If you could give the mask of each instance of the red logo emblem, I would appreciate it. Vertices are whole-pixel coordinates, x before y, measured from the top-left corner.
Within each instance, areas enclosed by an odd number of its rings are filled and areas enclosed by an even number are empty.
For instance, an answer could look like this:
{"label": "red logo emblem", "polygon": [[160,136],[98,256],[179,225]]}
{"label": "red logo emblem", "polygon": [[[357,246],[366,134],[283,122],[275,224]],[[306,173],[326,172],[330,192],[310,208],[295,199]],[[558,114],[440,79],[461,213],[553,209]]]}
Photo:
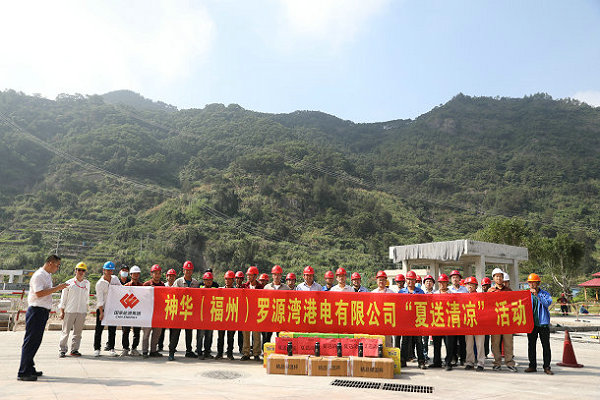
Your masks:
{"label": "red logo emblem", "polygon": [[123,305],[125,309],[130,308],[134,309],[133,308],[140,302],[138,298],[133,294],[125,294],[120,300],[121,304]]}

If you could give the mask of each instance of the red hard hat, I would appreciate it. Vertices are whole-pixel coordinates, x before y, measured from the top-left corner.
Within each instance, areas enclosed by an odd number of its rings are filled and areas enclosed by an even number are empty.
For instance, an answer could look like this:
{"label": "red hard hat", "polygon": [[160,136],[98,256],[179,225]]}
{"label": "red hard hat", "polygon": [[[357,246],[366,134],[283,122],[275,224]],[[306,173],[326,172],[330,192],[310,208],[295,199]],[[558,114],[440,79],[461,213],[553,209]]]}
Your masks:
{"label": "red hard hat", "polygon": [[387,280],[387,274],[385,273],[386,272],[381,270],[377,272],[376,277],[377,278],[386,278]]}
{"label": "red hard hat", "polygon": [[396,274],[395,281],[398,282],[404,282],[405,280],[405,276],[402,274],[398,274],[397,276]]}
{"label": "red hard hat", "polygon": [[169,269],[166,274],[167,275],[176,275],[176,271],[173,269]]}
{"label": "red hard hat", "polygon": [[267,280],[268,282],[269,278],[268,274],[264,273],[259,276],[259,280]]}
{"label": "red hard hat", "polygon": [[274,274],[282,274],[283,272],[282,267],[278,265],[276,265],[272,267],[272,269],[271,273]]}
{"label": "red hard hat", "polygon": [[478,282],[476,278],[472,276],[467,278],[466,278],[464,283],[467,284],[473,284],[478,285]]}
{"label": "red hard hat", "polygon": [[183,265],[183,269],[186,270],[193,270],[194,268],[194,267],[191,261],[185,261]]}
{"label": "red hard hat", "polygon": [[212,272],[205,272],[203,275],[202,279],[213,279],[213,275]]}
{"label": "red hard hat", "polygon": [[440,274],[438,278],[438,282],[449,282],[449,278],[448,275],[441,273],[443,274]]}
{"label": "red hard hat", "polygon": [[423,282],[424,282],[429,279],[431,279],[435,284],[435,280],[432,275],[427,275],[423,278]]}
{"label": "red hard hat", "polygon": [[333,271],[328,271],[324,274],[324,278],[333,278],[335,277]]}
{"label": "red hard hat", "polygon": [[245,275],[244,274],[242,271],[238,271],[235,273],[235,277],[238,278],[244,278]]}
{"label": "red hard hat", "polygon": [[422,282],[422,278],[418,275],[417,274],[416,281],[417,282]]}
{"label": "red hard hat", "polygon": [[461,277],[461,275],[459,271],[457,270],[453,270],[450,274],[449,276],[452,277],[454,275],[459,275],[457,276]]}
{"label": "red hard hat", "polygon": [[151,272],[160,271],[162,271],[161,267],[157,264],[156,264],[151,267]]}
{"label": "red hard hat", "polygon": [[415,279],[417,278],[417,274],[412,270],[410,271],[408,271],[406,275],[406,279]]}
{"label": "red hard hat", "polygon": [[258,268],[254,266],[250,266],[247,271],[246,274],[253,274],[258,275],[259,273]]}
{"label": "red hard hat", "polygon": [[336,276],[339,275],[345,275],[343,276],[347,275],[347,274],[346,270],[342,267],[339,267],[336,271]]}
{"label": "red hard hat", "polygon": [[286,281],[287,280],[291,279],[296,280],[296,275],[293,273],[288,273],[286,277]]}
{"label": "red hard hat", "polygon": [[224,278],[227,279],[234,279],[235,277],[235,273],[233,271],[229,270],[224,274]]}
{"label": "red hard hat", "polygon": [[490,278],[486,277],[484,277],[481,282],[482,287],[484,285],[491,285],[492,283]]}
{"label": "red hard hat", "polygon": [[314,271],[313,267],[309,266],[306,266],[303,271],[303,274],[314,275]]}
{"label": "red hard hat", "polygon": [[360,279],[362,279],[360,274],[357,272],[353,272],[351,276],[351,280]]}
{"label": "red hard hat", "polygon": [[465,282],[465,279],[461,279],[459,284],[461,285],[459,286],[464,286]]}

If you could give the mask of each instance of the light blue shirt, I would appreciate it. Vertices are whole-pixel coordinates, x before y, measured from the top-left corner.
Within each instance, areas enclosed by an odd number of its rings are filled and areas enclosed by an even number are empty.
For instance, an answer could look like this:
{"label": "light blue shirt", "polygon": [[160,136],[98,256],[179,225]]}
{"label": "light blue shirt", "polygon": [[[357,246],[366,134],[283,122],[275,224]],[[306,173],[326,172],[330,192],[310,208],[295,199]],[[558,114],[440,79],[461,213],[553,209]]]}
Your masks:
{"label": "light blue shirt", "polygon": [[296,286],[295,290],[300,291],[322,291],[323,287],[319,284],[317,282],[313,282],[313,283],[310,287],[305,283],[307,282],[302,282],[302,283]]}

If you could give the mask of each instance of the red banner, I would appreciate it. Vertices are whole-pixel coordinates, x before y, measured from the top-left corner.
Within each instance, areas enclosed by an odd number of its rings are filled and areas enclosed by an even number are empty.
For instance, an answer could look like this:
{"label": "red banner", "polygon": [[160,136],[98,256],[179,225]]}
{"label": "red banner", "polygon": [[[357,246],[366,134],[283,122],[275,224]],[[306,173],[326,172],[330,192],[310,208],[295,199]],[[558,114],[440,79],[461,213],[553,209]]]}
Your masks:
{"label": "red banner", "polygon": [[290,331],[300,332],[351,333],[390,335],[439,335],[488,334],[530,332],[534,326],[530,292],[526,291],[462,294],[439,294],[431,295],[290,291],[235,289],[202,289],[154,287],[154,310],[152,320],[152,327],[222,330],[237,330],[271,332]]}

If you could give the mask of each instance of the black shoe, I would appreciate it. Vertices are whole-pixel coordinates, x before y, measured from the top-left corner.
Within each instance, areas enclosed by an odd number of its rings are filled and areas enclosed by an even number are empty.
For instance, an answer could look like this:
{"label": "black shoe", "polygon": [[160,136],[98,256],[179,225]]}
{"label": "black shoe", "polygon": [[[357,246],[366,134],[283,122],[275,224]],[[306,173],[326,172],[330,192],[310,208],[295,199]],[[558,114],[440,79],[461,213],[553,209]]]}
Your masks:
{"label": "black shoe", "polygon": [[65,358],[66,356],[66,352],[61,351],[59,354],[60,359],[61,358]]}
{"label": "black shoe", "polygon": [[168,357],[168,361],[174,361],[174,353],[172,352],[170,352]]}
{"label": "black shoe", "polygon": [[213,358],[218,359],[223,359],[223,354],[218,354]]}
{"label": "black shoe", "polygon": [[79,357],[83,355],[82,354],[76,350],[75,351],[71,351],[70,355],[75,357]]}
{"label": "black shoe", "polygon": [[246,361],[250,360],[250,356],[246,355],[244,355],[239,359],[242,361]]}
{"label": "black shoe", "polygon": [[467,365],[466,367],[465,365],[465,370],[473,370],[474,368],[475,367],[471,365]]}
{"label": "black shoe", "polygon": [[35,375],[29,375],[27,376],[19,376],[17,379],[21,381],[37,381],[38,377]]}
{"label": "black shoe", "polygon": [[38,371],[34,370],[33,374],[31,374],[38,377],[43,375],[43,372],[42,371]]}
{"label": "black shoe", "polygon": [[215,357],[210,354],[205,354],[204,357],[205,355],[205,359],[214,359]]}
{"label": "black shoe", "polygon": [[198,359],[203,360],[205,359],[205,355],[203,354],[199,354],[198,357]]}
{"label": "black shoe", "polygon": [[480,366],[477,366],[476,371],[478,372],[480,372],[484,371],[484,367]]}
{"label": "black shoe", "polygon": [[445,369],[447,371],[451,371],[453,368],[451,364],[448,364]]}
{"label": "black shoe", "polygon": [[433,364],[429,365],[429,368],[442,368],[442,365],[440,364]]}
{"label": "black shoe", "polygon": [[230,353],[227,354],[227,359],[231,360],[235,360],[234,356]]}
{"label": "black shoe", "polygon": [[419,362],[418,368],[419,366],[419,368],[424,370],[428,368],[426,364],[424,363],[426,362]]}
{"label": "black shoe", "polygon": [[261,356],[255,355],[254,357],[254,361],[260,362],[263,360],[259,357]]}
{"label": "black shoe", "polygon": [[148,352],[143,352],[142,357],[143,355],[144,360],[145,359],[149,357]]}
{"label": "black shoe", "polygon": [[407,365],[406,361],[401,361],[401,368],[407,367]]}
{"label": "black shoe", "polygon": [[195,352],[191,351],[186,351],[185,356],[187,358],[197,358],[198,356]]}
{"label": "black shoe", "polygon": [[162,357],[162,354],[157,351],[153,352],[150,352],[149,356],[152,357]]}
{"label": "black shoe", "polygon": [[158,347],[158,351],[161,352],[163,351],[164,347],[163,345],[159,345]]}
{"label": "black shoe", "polygon": [[107,344],[104,349],[104,351],[110,351],[111,349]]}

